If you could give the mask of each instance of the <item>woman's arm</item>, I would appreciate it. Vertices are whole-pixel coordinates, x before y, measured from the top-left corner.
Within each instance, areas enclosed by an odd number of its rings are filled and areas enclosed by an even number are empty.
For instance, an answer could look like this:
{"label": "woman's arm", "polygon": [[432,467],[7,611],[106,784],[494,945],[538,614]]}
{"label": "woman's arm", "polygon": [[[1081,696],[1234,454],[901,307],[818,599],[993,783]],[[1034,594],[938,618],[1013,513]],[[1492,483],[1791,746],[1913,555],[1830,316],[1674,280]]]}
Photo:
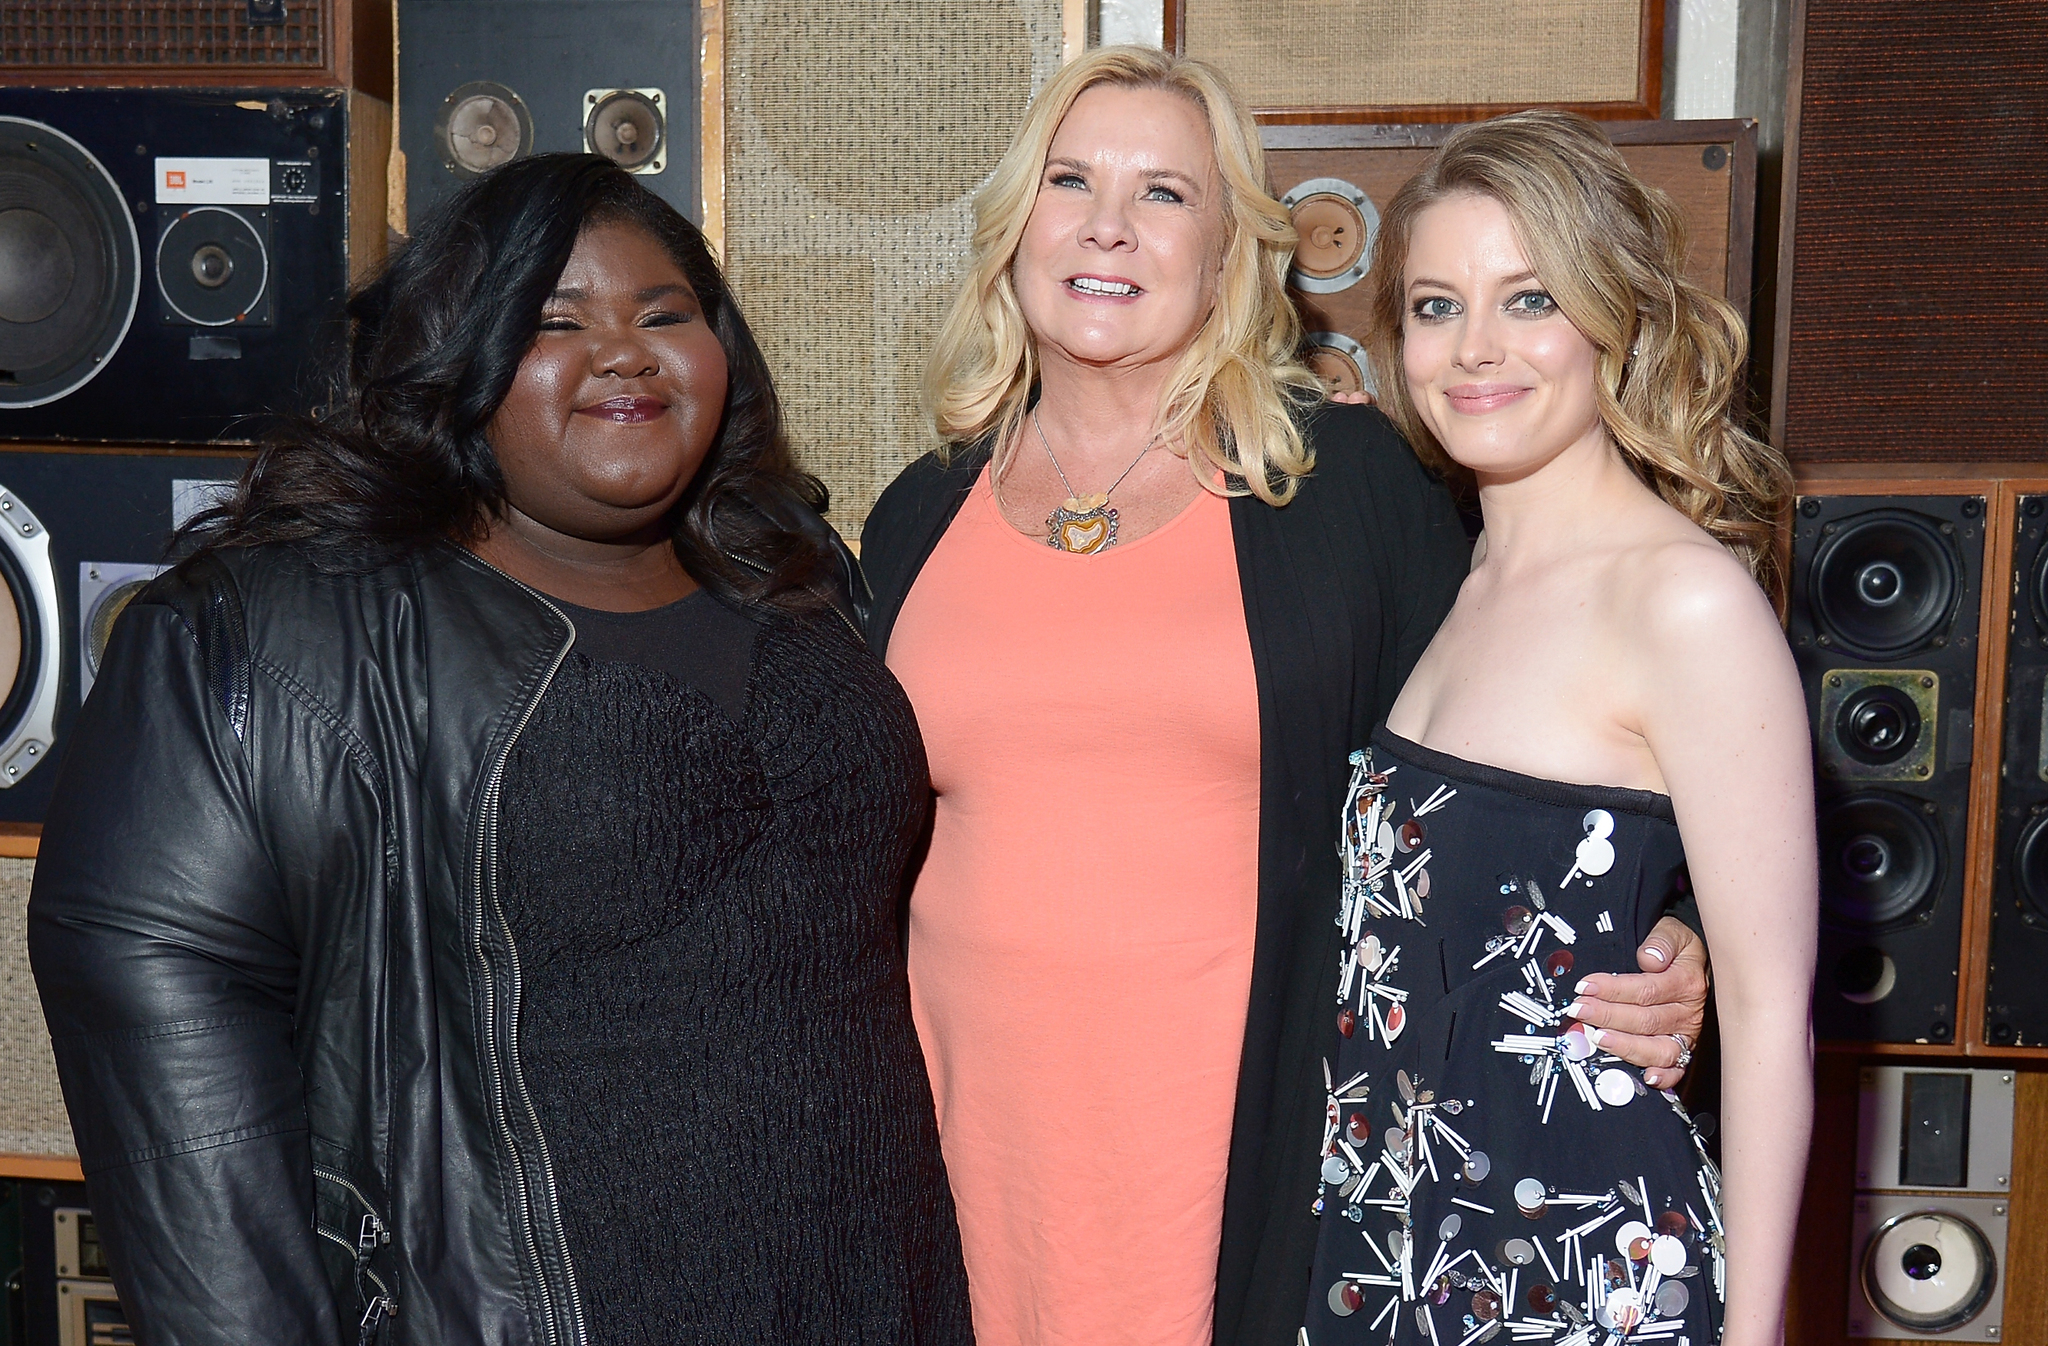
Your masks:
{"label": "woman's arm", "polygon": [[178,608],[163,601],[181,582],[167,578],[121,615],[92,695],[76,723],[45,828],[29,911],[29,947],[93,1207],[123,1304],[141,1342],[238,1341],[333,1346],[342,1339],[338,1307],[317,1247],[307,1115],[293,1044],[298,954],[280,907],[278,878],[257,827],[247,753],[247,683],[232,676],[240,621],[186,586]]}
{"label": "woman's arm", "polygon": [[1771,1346],[1781,1340],[1783,1307],[1812,1119],[1811,994],[1817,923],[1817,871],[1811,767],[1803,695],[1784,637],[1766,600],[1732,556],[1715,548],[1692,544],[1669,547],[1644,576],[1637,648],[1645,657],[1639,694],[1641,727],[1673,798],[1707,938],[1714,949],[1723,1074],[1723,1211],[1730,1258],[1724,1346]]}

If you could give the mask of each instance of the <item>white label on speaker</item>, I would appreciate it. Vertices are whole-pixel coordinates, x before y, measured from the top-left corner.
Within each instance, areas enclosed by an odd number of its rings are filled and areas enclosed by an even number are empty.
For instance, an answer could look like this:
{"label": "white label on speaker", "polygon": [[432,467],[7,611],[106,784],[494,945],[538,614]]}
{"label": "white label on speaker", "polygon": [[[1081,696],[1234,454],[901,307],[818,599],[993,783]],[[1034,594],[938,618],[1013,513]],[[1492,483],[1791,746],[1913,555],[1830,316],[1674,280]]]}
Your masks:
{"label": "white label on speaker", "polygon": [[155,202],[167,204],[270,205],[271,173],[268,158],[159,158],[155,160]]}

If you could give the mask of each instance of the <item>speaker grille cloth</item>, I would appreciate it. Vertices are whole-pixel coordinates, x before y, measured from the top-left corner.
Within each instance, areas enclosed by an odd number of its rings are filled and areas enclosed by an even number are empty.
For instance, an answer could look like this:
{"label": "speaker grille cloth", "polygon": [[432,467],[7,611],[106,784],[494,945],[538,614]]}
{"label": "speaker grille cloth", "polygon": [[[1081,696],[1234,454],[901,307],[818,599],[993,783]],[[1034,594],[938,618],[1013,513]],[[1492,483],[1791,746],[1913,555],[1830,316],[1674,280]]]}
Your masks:
{"label": "speaker grille cloth", "polygon": [[1823,461],[1905,458],[1992,461],[2048,458],[2048,214],[2048,7],[2031,0],[1809,0],[1800,114],[1783,446],[1796,460]]}
{"label": "speaker grille cloth", "polygon": [[1300,107],[1634,102],[1638,98],[1642,0],[1520,0],[1515,5],[1439,0],[1184,0],[1184,51],[1222,67],[1249,101],[1261,108]]}
{"label": "speaker grille cloth", "polygon": [[935,443],[917,407],[922,366],[962,270],[973,227],[969,198],[990,172],[1033,93],[1060,65],[1061,21],[1059,0],[1011,0],[963,6],[955,0],[895,0],[889,5],[823,7],[791,0],[727,6],[727,263],[733,287],[772,365],[799,458],[832,489],[831,520],[853,538],[878,494],[900,468]]}
{"label": "speaker grille cloth", "polygon": [[5,0],[0,5],[0,66],[102,67],[128,69],[234,66],[319,68],[325,64],[322,17],[327,0],[285,0],[285,22],[276,25],[250,26],[246,0]]}
{"label": "speaker grille cloth", "polygon": [[35,862],[17,859],[0,859],[0,1153],[75,1156],[76,1149],[63,1104],[47,1029],[31,973],[26,946],[26,912]]}

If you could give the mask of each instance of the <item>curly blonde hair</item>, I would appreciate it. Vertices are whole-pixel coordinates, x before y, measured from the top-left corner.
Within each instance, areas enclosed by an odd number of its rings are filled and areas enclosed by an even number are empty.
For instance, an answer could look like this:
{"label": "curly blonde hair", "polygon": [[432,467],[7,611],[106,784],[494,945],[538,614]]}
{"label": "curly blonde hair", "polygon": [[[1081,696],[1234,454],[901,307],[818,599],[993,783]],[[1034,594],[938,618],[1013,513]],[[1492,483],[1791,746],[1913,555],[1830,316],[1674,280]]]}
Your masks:
{"label": "curly blonde hair", "polygon": [[1037,353],[1016,297],[1010,269],[1034,205],[1051,141],[1078,96],[1097,85],[1169,91],[1186,97],[1205,114],[1222,185],[1226,240],[1221,282],[1214,308],[1167,378],[1151,428],[1160,443],[1183,443],[1198,481],[1208,490],[1218,469],[1225,474],[1224,494],[1254,494],[1274,505],[1286,503],[1313,460],[1296,423],[1297,410],[1321,395],[1320,385],[1298,358],[1303,330],[1283,287],[1297,236],[1287,211],[1266,192],[1263,154],[1255,121],[1219,72],[1204,63],[1139,46],[1112,46],[1089,52],[1060,71],[1037,96],[989,180],[975,198],[976,227],[967,272],[940,332],[925,375],[925,399],[947,453],[994,434],[999,468],[1016,439],[1039,373]]}
{"label": "curly blonde hair", "polygon": [[1740,426],[1729,409],[1747,351],[1747,333],[1738,311],[1685,278],[1686,235],[1682,216],[1667,194],[1640,181],[1593,121],[1573,113],[1531,110],[1456,130],[1397,193],[1382,217],[1367,281],[1371,317],[1367,345],[1385,409],[1419,452],[1441,470],[1455,470],[1410,398],[1403,367],[1406,262],[1414,221],[1429,206],[1457,194],[1476,194],[1497,201],[1510,217],[1529,263],[1564,315],[1596,348],[1596,400],[1604,427],[1641,480],[1741,559],[1774,602],[1782,603],[1784,578],[1775,538],[1793,489],[1784,456]]}

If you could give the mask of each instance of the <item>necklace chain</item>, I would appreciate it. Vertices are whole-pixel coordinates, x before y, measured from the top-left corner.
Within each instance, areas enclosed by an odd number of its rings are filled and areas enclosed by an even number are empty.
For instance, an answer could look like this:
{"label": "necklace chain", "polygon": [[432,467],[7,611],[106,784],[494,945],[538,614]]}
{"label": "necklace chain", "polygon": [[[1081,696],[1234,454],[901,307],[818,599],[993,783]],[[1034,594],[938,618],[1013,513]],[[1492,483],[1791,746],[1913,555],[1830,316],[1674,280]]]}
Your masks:
{"label": "necklace chain", "polygon": [[[1042,429],[1034,407],[1030,413],[1032,425],[1070,498],[1078,503],[1079,494],[1073,487],[1060,465]],[[1145,445],[1126,468],[1102,494],[1105,500],[1130,474],[1142,460],[1157,444],[1157,438]]]}

